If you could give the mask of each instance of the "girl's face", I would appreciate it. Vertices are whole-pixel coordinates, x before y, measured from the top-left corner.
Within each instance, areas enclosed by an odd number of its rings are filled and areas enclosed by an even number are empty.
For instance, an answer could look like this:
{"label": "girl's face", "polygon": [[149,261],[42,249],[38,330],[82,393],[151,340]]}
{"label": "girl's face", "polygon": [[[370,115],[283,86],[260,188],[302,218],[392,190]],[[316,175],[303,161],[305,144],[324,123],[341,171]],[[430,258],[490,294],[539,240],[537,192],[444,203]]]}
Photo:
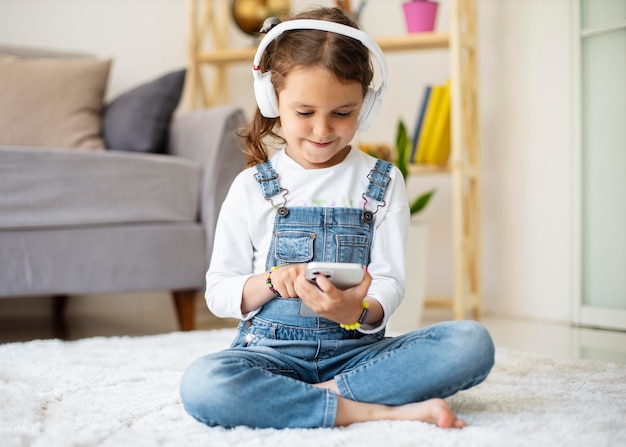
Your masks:
{"label": "girl's face", "polygon": [[286,76],[283,89],[278,96],[278,102],[281,126],[287,145],[286,150],[288,155],[306,169],[326,168],[337,164],[345,158],[350,149],[349,145],[356,133],[358,117],[363,100],[362,87],[358,82],[342,83],[328,69],[321,67],[306,67],[291,72]]}

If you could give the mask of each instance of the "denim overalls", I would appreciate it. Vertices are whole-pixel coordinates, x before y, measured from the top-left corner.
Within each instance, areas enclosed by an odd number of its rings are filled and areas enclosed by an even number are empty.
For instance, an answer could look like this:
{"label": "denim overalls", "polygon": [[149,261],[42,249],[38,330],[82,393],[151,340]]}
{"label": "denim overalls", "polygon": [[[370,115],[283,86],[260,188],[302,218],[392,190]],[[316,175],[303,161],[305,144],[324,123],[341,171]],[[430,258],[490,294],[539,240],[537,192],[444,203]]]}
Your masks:
{"label": "denim overalls", "polygon": [[[354,400],[395,405],[448,396],[482,382],[493,365],[493,346],[486,330],[476,322],[443,323],[394,338],[386,338],[383,330],[375,334],[344,330],[336,322],[320,317],[303,317],[299,315],[300,299],[277,297],[266,303],[252,319],[240,322],[238,335],[230,349],[203,357],[189,366],[181,383],[181,395],[187,412],[206,425],[288,428],[303,427],[334,427],[338,397],[334,392],[310,385],[334,379],[342,396]],[[307,263],[311,261],[369,263],[374,221],[378,208],[385,205],[383,198],[390,179],[391,164],[379,160],[369,174],[364,208],[289,207],[287,190],[280,188],[277,175],[269,161],[257,167],[256,178],[267,201],[281,196],[275,219],[273,236],[266,264],[266,269],[286,263]]]}
{"label": "denim overalls", "polygon": [[[289,207],[288,191],[280,187],[279,177],[269,161],[256,166],[257,172],[255,176],[266,200],[281,196],[282,203],[278,206],[274,222],[273,235],[266,262],[266,271],[272,267],[287,264],[318,262],[333,262],[356,263],[363,265],[369,264],[375,214],[377,209],[374,203],[384,206],[383,198],[390,181],[389,173],[392,167],[391,163],[378,160],[368,176],[369,184],[362,197],[366,200],[365,208],[323,207]],[[239,329],[245,334],[243,342],[246,346],[257,344],[260,337],[267,337],[266,331],[257,329],[257,324],[272,323],[271,338],[286,339],[293,338],[312,341],[325,340],[339,340],[349,338],[359,338],[364,335],[357,331],[347,331],[340,328],[338,323],[319,317],[303,317],[299,315],[300,299],[277,297],[264,305],[259,313],[250,321],[242,322]],[[307,329],[298,334],[293,332],[294,328]],[[277,332],[288,331],[282,335]]]}

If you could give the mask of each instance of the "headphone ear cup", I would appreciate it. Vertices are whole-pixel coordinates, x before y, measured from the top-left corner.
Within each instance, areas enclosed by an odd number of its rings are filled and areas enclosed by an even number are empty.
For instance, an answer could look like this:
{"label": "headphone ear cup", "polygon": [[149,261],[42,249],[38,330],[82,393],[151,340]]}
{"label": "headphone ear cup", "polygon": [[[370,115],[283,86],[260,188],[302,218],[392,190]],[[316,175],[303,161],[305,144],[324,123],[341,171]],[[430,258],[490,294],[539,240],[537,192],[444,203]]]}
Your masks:
{"label": "headphone ear cup", "polygon": [[358,130],[364,131],[369,128],[375,119],[382,102],[382,98],[379,96],[378,91],[373,90],[372,88],[368,88],[363,100],[363,103],[359,114],[358,125]]}
{"label": "headphone ear cup", "polygon": [[271,81],[271,72],[266,72],[255,78],[254,81],[254,91],[257,104],[262,115],[267,118],[276,118],[279,116],[278,103],[277,98],[273,84]]}

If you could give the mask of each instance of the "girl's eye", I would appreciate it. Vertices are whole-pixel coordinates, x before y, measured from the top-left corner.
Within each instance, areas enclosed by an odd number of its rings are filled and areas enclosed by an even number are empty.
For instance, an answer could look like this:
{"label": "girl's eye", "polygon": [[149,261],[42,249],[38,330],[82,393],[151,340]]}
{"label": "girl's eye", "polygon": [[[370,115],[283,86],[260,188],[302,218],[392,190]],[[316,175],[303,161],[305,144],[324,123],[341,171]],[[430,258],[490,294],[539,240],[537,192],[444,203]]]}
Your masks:
{"label": "girl's eye", "polygon": [[[334,115],[340,118],[345,118],[349,117],[352,113],[352,111],[348,111],[350,112],[334,112]],[[314,112],[296,111],[297,116],[306,117],[313,116]]]}

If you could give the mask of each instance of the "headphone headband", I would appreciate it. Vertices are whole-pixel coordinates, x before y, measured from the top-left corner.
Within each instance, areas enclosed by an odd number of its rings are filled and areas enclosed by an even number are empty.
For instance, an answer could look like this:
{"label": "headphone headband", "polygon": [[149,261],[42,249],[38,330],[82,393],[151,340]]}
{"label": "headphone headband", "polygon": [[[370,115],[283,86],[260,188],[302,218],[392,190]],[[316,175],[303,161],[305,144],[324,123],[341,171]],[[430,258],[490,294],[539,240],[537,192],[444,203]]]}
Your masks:
{"label": "headphone headband", "polygon": [[379,88],[375,92],[371,88],[364,101],[363,117],[359,122],[359,127],[364,130],[370,125],[377,112],[383,97],[387,89],[387,68],[385,59],[381,48],[372,38],[362,31],[353,27],[325,20],[307,19],[295,19],[279,23],[271,28],[261,41],[254,56],[252,73],[255,80],[255,93],[260,110],[263,115],[271,118],[278,117],[276,97],[270,79],[269,72],[262,74],[259,66],[263,54],[268,45],[286,31],[293,30],[320,30],[346,36],[359,41],[372,53],[380,68],[382,80]]}
{"label": "headphone headband", "polygon": [[358,29],[345,25],[324,20],[308,19],[295,19],[282,22],[272,27],[270,31],[264,36],[257,49],[253,62],[253,67],[254,71],[258,72],[261,58],[265,50],[270,43],[286,31],[310,29],[331,32],[349,37],[359,41],[373,54],[379,65],[386,92],[387,67],[384,56],[381,48],[369,35]]}

